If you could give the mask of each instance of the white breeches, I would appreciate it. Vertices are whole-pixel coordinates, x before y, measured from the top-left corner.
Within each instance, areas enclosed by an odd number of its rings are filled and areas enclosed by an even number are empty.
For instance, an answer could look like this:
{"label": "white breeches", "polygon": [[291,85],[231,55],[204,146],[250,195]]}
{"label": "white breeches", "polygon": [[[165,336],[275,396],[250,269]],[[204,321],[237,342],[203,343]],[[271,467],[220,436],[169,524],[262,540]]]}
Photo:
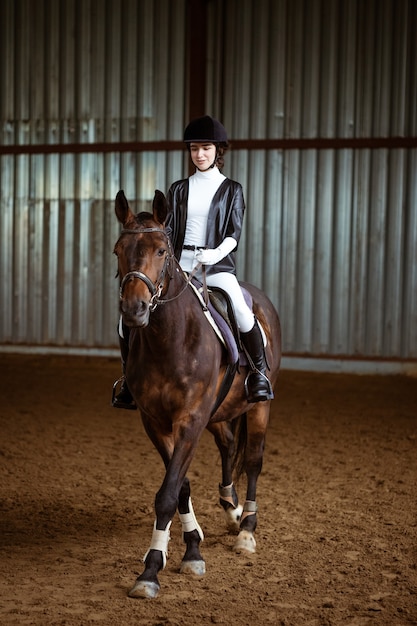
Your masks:
{"label": "white breeches", "polygon": [[245,301],[241,288],[235,275],[227,272],[222,272],[215,274],[206,276],[206,282],[209,287],[219,287],[229,294],[234,306],[237,321],[240,331],[244,333],[250,331],[254,325],[254,315],[252,311],[248,306]]}

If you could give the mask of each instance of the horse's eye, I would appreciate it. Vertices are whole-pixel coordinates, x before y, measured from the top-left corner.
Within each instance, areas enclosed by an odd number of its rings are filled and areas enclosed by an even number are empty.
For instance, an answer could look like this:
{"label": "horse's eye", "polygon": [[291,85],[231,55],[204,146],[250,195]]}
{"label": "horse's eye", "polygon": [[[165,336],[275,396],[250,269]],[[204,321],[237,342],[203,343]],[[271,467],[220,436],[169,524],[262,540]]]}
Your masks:
{"label": "horse's eye", "polygon": [[162,249],[159,249],[157,253],[159,257],[165,256],[163,255],[167,252],[166,251],[164,248],[160,248]]}

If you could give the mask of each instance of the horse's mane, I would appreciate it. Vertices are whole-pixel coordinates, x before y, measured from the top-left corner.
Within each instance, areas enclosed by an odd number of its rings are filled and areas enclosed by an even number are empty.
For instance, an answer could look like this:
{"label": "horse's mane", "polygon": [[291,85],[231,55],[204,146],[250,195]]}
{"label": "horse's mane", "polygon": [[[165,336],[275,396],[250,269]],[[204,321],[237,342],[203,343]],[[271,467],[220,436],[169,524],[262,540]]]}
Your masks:
{"label": "horse's mane", "polygon": [[152,220],[150,221],[154,222],[153,214],[149,212],[145,211],[143,211],[134,216],[137,224],[140,225],[145,221],[148,220]]}
{"label": "horse's mane", "polygon": [[155,221],[154,217],[152,213],[146,211],[142,211],[135,215],[131,213],[128,222],[123,226],[131,229],[136,230],[136,227],[140,228],[144,228],[151,227],[155,226]]}

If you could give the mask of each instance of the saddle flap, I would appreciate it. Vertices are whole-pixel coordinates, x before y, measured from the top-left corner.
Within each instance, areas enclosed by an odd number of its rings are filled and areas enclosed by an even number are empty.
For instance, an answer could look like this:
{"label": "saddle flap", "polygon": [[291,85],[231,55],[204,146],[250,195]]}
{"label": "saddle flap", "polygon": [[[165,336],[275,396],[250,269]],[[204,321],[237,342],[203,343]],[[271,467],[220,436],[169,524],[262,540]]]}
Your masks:
{"label": "saddle flap", "polygon": [[[229,364],[238,363],[241,365],[247,365],[247,361],[245,353],[242,346],[239,329],[236,318],[233,303],[227,292],[217,287],[212,287],[208,290],[209,300],[206,306],[202,294],[202,285],[197,279],[193,278],[190,284],[206,312],[206,317],[215,330],[216,334],[220,335],[227,352]],[[253,300],[251,295],[247,289],[241,286],[242,293],[249,308],[253,311]],[[262,326],[259,324],[264,343],[266,346],[266,337]]]}
{"label": "saddle flap", "polygon": [[237,322],[233,304],[229,296],[229,294],[222,289],[217,287],[211,287],[209,291],[209,296],[210,302],[214,308],[219,314],[228,326],[233,335],[238,347],[240,352],[242,348],[240,340],[240,335]]}

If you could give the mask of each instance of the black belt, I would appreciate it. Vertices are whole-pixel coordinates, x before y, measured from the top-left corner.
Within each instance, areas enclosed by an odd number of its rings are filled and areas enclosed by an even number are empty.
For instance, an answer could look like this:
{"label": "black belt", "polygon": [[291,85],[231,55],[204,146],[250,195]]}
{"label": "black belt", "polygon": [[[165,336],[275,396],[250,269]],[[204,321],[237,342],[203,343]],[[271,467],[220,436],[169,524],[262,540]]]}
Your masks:
{"label": "black belt", "polygon": [[192,251],[204,249],[207,249],[207,246],[203,246],[187,245],[183,245],[183,249],[186,250]]}

